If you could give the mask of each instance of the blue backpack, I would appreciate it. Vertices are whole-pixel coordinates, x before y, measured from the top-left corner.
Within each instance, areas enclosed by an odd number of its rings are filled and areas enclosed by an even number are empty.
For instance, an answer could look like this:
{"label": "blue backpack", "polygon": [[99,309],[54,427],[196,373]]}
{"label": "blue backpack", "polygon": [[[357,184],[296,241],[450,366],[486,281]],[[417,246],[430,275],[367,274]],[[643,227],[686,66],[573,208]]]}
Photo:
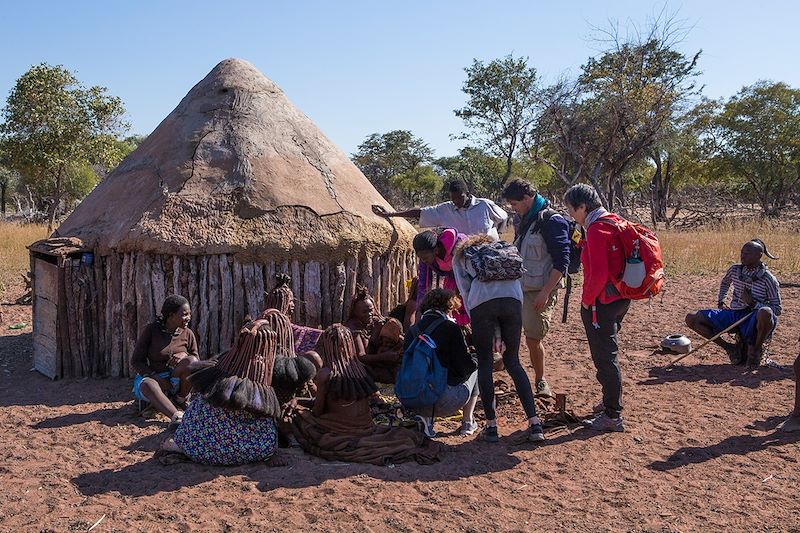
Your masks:
{"label": "blue backpack", "polygon": [[413,409],[433,406],[446,389],[447,385],[447,369],[442,366],[436,354],[436,343],[428,336],[447,319],[439,318],[432,323],[425,331],[417,336],[405,351],[394,389],[397,397],[404,406]]}

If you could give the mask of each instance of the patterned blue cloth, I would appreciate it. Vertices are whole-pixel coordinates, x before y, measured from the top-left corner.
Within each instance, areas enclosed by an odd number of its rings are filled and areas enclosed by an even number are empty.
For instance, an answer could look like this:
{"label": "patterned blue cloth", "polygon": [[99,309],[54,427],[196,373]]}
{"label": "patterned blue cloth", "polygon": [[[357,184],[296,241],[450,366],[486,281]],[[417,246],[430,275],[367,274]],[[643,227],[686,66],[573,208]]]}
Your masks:
{"label": "patterned blue cloth", "polygon": [[272,418],[255,416],[245,411],[235,411],[210,406],[202,396],[195,396],[184,414],[182,422],[176,431],[174,439],[188,457],[198,463],[214,465],[237,465],[268,460],[276,451],[276,425]]}

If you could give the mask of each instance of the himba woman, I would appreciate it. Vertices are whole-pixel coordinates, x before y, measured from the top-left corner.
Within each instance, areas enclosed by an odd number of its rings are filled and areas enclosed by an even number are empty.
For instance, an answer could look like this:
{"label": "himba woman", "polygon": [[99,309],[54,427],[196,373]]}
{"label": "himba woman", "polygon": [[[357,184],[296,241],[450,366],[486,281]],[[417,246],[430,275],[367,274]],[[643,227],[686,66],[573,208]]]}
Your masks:
{"label": "himba woman", "polygon": [[289,418],[297,403],[296,398],[302,394],[306,384],[311,381],[322,364],[319,355],[314,352],[307,352],[299,356],[295,355],[294,341],[291,325],[288,316],[276,309],[265,309],[260,318],[266,321],[268,327],[276,333],[276,356],[273,374],[272,384],[281,407],[282,412],[281,417],[277,419],[280,445],[284,447],[291,444],[291,423]]}
{"label": "himba woman", "polygon": [[174,438],[166,441],[161,448],[166,451],[183,453],[197,463],[220,465],[234,465],[268,460],[274,453],[276,446],[276,419],[281,413],[281,408],[272,385],[273,371],[277,349],[277,335],[269,326],[266,320],[255,320],[247,323],[240,331],[235,344],[226,354],[222,355],[215,366],[195,372],[190,378],[195,393]]}
{"label": "himba woman", "polygon": [[173,423],[179,423],[184,413],[170,400],[172,396],[181,408],[192,387],[187,379],[192,370],[191,365],[199,360],[196,337],[188,327],[191,317],[189,302],[183,297],[176,294],[167,297],[163,303],[160,316],[152,323],[146,326],[139,337],[131,361],[131,367],[136,373],[132,392],[137,399],[148,402],[157,410],[170,418]]}
{"label": "himba woman", "polygon": [[[294,294],[291,288],[291,276],[279,272],[276,276],[276,286],[270,291],[266,293],[265,298],[266,309],[276,309],[287,316],[291,322],[292,317],[295,309],[295,301]],[[319,339],[321,332],[320,330],[296,325],[292,323],[291,328],[294,340],[295,352],[299,355],[316,350],[316,345]],[[307,357],[316,358],[312,354]]]}
{"label": "himba woman", "polygon": [[403,353],[403,327],[399,320],[392,318],[384,318],[375,313],[375,306],[374,301],[366,288],[358,284],[345,326],[349,328],[353,336],[357,354],[362,363],[366,366],[370,377],[381,383],[394,383]]}
{"label": "himba woman", "polygon": [[424,436],[420,433],[400,427],[375,426],[370,413],[369,397],[378,389],[357,356],[352,334],[348,328],[336,323],[325,331],[321,340],[324,365],[316,376],[317,394],[312,410],[299,410],[293,420],[294,434],[306,452],[331,460],[377,464],[382,465],[401,462],[413,459],[421,463],[429,463],[437,460],[438,447],[430,446],[423,447]]}

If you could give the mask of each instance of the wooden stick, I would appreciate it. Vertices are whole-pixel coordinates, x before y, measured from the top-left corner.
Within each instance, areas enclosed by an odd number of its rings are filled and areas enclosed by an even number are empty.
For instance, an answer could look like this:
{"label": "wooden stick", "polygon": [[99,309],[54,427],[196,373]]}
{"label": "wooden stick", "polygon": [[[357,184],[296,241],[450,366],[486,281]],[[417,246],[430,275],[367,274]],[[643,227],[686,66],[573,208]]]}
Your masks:
{"label": "wooden stick", "polygon": [[[219,296],[220,256],[216,255],[211,255],[209,259],[208,310],[209,314],[208,327],[208,356],[212,356],[220,351],[220,301]],[[221,259],[225,260],[224,255]]]}
{"label": "wooden stick", "polygon": [[723,334],[728,332],[745,321],[752,315],[754,311],[752,311],[725,329],[721,331],[712,337],[708,339],[699,346],[680,356],[676,358],[667,365],[667,369],[671,367],[676,363],[689,356],[693,354],[715,340],[716,340]]}

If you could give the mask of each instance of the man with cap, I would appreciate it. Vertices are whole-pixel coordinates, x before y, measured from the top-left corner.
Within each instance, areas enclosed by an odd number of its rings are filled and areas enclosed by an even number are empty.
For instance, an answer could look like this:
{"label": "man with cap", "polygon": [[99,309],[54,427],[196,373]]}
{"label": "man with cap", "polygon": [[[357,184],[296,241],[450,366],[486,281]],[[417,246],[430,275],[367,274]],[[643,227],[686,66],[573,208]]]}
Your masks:
{"label": "man with cap", "polygon": [[[732,364],[739,364],[747,362],[748,368],[755,369],[761,364],[764,343],[772,334],[777,324],[777,318],[782,311],[779,282],[762,261],[764,255],[772,259],[777,259],[768,252],[766,244],[761,239],[753,239],[743,245],[740,254],[740,263],[732,265],[725,274],[721,282],[718,297],[718,308],[702,310],[687,315],[685,320],[688,327],[706,338],[710,338],[744,318],[749,317],[732,331],[738,334],[743,342],[742,347],[747,349],[743,354],[737,346],[720,338],[713,341],[727,352]],[[726,305],[725,300],[732,285],[733,293],[730,304]]]}
{"label": "man with cap", "polygon": [[491,200],[483,198],[477,198],[469,192],[467,185],[463,180],[459,179],[449,182],[448,189],[452,200],[432,206],[396,212],[387,212],[382,206],[374,205],[372,211],[385,218],[395,217],[410,218],[419,218],[419,225],[423,228],[431,228],[440,227],[453,228],[459,232],[468,235],[486,234],[497,240],[508,219],[508,214]]}

